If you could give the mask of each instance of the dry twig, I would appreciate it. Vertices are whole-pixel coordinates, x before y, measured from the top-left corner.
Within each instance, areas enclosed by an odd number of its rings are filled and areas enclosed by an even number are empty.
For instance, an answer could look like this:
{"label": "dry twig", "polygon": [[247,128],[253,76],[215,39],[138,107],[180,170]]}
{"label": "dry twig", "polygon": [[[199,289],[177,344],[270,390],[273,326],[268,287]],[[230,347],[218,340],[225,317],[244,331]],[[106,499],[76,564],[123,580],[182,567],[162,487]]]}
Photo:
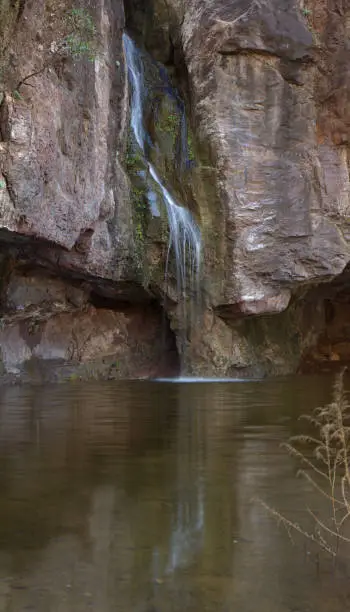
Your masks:
{"label": "dry twig", "polygon": [[288,533],[294,530],[320,547],[334,558],[338,556],[340,544],[349,545],[350,539],[344,535],[345,524],[350,515],[350,407],[344,387],[344,370],[337,376],[333,389],[333,395],[331,403],[323,407],[316,408],[311,415],[304,415],[300,418],[308,421],[317,431],[317,436],[301,435],[290,438],[289,442],[282,445],[290,455],[302,463],[305,467],[299,470],[298,475],[305,478],[317,492],[329,501],[329,513],[327,519],[321,520],[311,509],[306,508],[314,523],[314,533],[311,533],[297,523],[290,520],[277,510],[271,507],[261,499],[257,501],[281,524],[287,529]]}

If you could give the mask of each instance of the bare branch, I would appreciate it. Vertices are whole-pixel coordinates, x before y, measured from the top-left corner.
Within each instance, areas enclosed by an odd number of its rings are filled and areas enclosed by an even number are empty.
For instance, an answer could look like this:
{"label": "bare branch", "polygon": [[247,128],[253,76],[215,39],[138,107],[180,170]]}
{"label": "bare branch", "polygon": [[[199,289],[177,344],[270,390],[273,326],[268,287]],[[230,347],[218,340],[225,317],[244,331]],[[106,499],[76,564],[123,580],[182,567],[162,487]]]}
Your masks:
{"label": "bare branch", "polygon": [[19,91],[20,87],[21,87],[26,84],[32,87],[34,86],[27,83],[27,81],[32,78],[41,74],[47,69],[48,65],[49,64],[44,64],[40,69],[35,71],[31,73],[25,77],[20,81],[19,82],[15,88],[15,90]]}
{"label": "bare branch", "polygon": [[297,523],[291,521],[281,514],[276,510],[271,507],[262,500],[258,498],[257,501],[276,519],[278,523],[282,523],[285,527],[287,526],[292,529],[293,529],[311,541],[320,546],[327,552],[334,557],[336,556],[335,551],[324,541],[319,539],[312,534],[306,531]]}

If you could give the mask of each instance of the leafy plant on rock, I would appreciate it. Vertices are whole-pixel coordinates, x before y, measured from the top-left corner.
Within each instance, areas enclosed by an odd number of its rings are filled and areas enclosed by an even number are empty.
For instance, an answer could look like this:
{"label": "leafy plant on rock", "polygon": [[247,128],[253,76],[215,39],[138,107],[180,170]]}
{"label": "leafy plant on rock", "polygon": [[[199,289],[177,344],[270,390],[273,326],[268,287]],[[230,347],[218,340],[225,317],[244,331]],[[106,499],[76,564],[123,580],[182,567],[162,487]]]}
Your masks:
{"label": "leafy plant on rock", "polygon": [[94,61],[97,56],[98,50],[98,36],[95,24],[92,16],[88,10],[84,8],[72,8],[64,13],[58,20],[57,30],[58,34],[57,40],[49,40],[44,47],[42,44],[40,50],[42,58],[42,64],[20,79],[13,91],[13,96],[18,99],[21,99],[20,89],[25,85],[34,86],[28,81],[41,74],[50,67],[55,66],[65,59],[70,57],[74,61],[83,60]]}
{"label": "leafy plant on rock", "polygon": [[86,57],[89,61],[93,61],[96,56],[96,42],[97,34],[95,25],[91,15],[86,9],[80,8],[70,9],[66,15],[66,20],[67,26],[70,31],[63,40],[63,44],[67,47],[69,53],[74,59],[78,59]]}

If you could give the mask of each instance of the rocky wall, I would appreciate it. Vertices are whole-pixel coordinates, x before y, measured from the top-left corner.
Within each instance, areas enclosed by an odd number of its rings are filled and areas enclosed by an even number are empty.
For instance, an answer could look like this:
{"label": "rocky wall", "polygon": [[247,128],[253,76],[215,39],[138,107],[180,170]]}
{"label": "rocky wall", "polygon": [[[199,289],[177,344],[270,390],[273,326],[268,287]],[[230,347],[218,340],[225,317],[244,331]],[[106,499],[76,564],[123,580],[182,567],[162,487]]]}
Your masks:
{"label": "rocky wall", "polygon": [[[155,339],[168,315],[176,334],[181,333],[175,295],[164,301],[166,316],[158,305],[164,297],[164,267],[167,250],[156,224],[142,235],[142,250],[138,249],[140,226],[127,173],[128,89],[122,39],[125,22],[133,37],[165,66],[186,103],[195,163],[190,176],[174,187],[199,221],[203,239],[201,311],[188,339],[184,367],[186,372],[223,376],[292,373],[324,353],[329,361],[347,361],[349,337],[346,317],[348,282],[345,270],[349,262],[349,93],[350,89],[348,35],[350,16],[349,0],[144,0],[100,0],[78,4],[92,15],[97,35],[93,58],[78,61],[69,53],[57,54],[64,16],[76,6],[70,0],[2,2],[0,13],[0,160],[1,350],[5,375],[28,361],[76,360],[71,351],[73,331],[79,342],[79,362],[105,358],[105,345],[109,358],[119,362],[125,349],[125,363],[143,347],[134,368],[121,368],[118,375],[133,376],[156,372],[162,351]],[[174,355],[173,334],[166,326],[166,355]],[[342,321],[329,327],[329,302]],[[93,328],[93,336],[106,341],[86,341],[84,327]],[[342,278],[342,302],[332,286]],[[323,339],[331,334],[333,348],[325,352]],[[21,303],[30,278],[30,301]],[[144,337],[138,318],[153,331]],[[42,277],[47,279],[47,297],[43,297]],[[151,366],[147,369],[140,355],[146,353]],[[139,252],[148,260],[146,273]],[[327,297],[320,290],[328,286]]]}
{"label": "rocky wall", "polygon": [[[1,3],[0,14],[0,236],[1,262],[0,287],[0,381],[33,381],[90,378],[150,377],[178,373],[178,357],[167,319],[151,293],[144,288],[135,246],[135,226],[128,178],[123,164],[128,120],[128,88],[123,50],[124,7],[121,0],[74,3],[69,0],[24,0]],[[83,37],[76,39],[77,21],[83,23]]]}
{"label": "rocky wall", "polygon": [[312,347],[325,328],[324,302],[315,297],[312,287],[334,282],[350,262],[349,229],[348,98],[350,89],[348,35],[350,2],[339,0],[327,2],[288,0],[188,0],[151,0],[142,4],[129,0],[129,27],[155,57],[167,66],[187,103],[188,115],[195,136],[196,160],[193,183],[204,241],[204,265],[203,284],[206,308],[200,330],[193,332],[188,365],[189,369],[210,373],[260,372],[274,374],[295,371],[307,347]]}

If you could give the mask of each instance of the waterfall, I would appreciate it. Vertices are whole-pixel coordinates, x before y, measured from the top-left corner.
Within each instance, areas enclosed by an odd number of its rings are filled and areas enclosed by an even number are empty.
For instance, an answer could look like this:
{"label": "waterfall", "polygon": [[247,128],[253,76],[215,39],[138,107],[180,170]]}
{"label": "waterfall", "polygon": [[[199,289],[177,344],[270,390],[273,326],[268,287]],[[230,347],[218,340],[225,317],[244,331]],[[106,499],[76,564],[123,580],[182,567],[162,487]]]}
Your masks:
{"label": "waterfall", "polygon": [[[124,34],[124,46],[131,91],[131,127],[139,152],[143,159],[147,174],[155,187],[148,189],[148,201],[151,212],[156,214],[155,209],[155,193],[160,192],[162,200],[166,210],[169,228],[168,252],[165,264],[165,280],[168,282],[170,254],[174,254],[176,269],[176,283],[178,300],[187,298],[189,293],[198,294],[201,250],[201,237],[199,228],[189,210],[182,206],[171,192],[169,186],[165,185],[156,168],[151,162],[147,153],[148,147],[154,146],[144,124],[145,107],[148,99],[148,91],[145,71],[147,65],[156,64],[147,53],[138,49],[134,42],[128,35]],[[178,106],[182,109],[180,119],[180,141],[181,153],[187,146],[187,127],[183,103],[177,94],[172,90],[173,95],[177,101]],[[157,64],[158,74],[166,91],[171,87],[166,75],[166,71]],[[187,324],[185,315],[184,325]]]}

